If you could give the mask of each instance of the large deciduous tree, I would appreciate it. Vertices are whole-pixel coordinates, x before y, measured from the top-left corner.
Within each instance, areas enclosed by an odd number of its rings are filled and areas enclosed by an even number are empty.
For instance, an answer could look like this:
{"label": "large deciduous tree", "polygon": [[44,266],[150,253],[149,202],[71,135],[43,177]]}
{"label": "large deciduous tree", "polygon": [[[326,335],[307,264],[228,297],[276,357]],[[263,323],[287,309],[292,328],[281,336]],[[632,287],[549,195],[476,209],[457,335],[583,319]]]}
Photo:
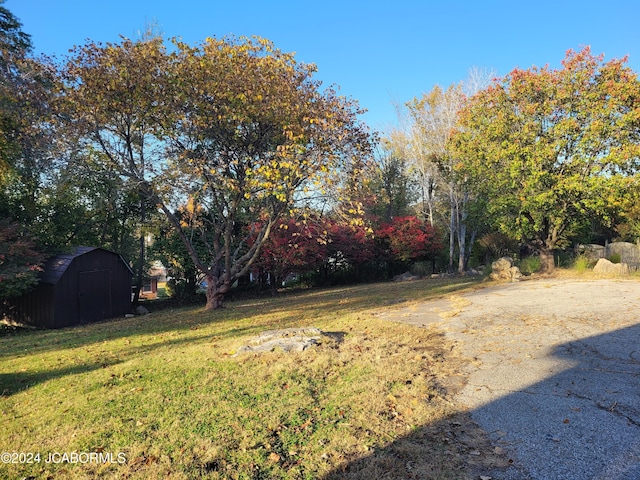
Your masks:
{"label": "large deciduous tree", "polygon": [[407,216],[412,210],[412,203],[418,198],[416,183],[411,175],[409,162],[389,139],[383,139],[382,148],[377,151],[375,161],[367,171],[368,176],[366,186],[367,195],[362,202],[368,215],[389,222],[396,216]]}
{"label": "large deciduous tree", "polygon": [[[297,199],[316,182],[328,183],[331,175],[368,150],[368,135],[357,119],[359,111],[355,103],[340,96],[331,88],[323,88],[313,77],[315,66],[297,63],[292,55],[279,51],[267,39],[211,38],[194,47],[176,41],[174,53],[167,53],[160,38],[133,42],[125,39],[119,44],[87,45],[73,52],[65,70],[67,84],[66,109],[74,127],[89,146],[100,149],[117,173],[137,183],[141,195],[156,204],[181,238],[191,259],[207,281],[207,308],[220,308],[225,294],[237,279],[247,273],[278,219],[290,210]],[[176,206],[188,204],[202,213],[187,235],[184,223],[176,213]],[[203,256],[193,243],[197,236],[198,245],[207,247]],[[257,231],[245,227],[259,226]]]}
{"label": "large deciduous tree", "polygon": [[[472,82],[468,81],[443,89],[439,86],[406,104],[409,125],[405,136],[405,140],[414,159],[414,164],[422,186],[423,198],[428,199],[424,203],[428,208],[430,224],[434,224],[434,208],[438,199],[444,200],[448,205],[448,218],[446,222],[449,232],[449,272],[453,271],[457,243],[458,249],[458,270],[461,274],[466,270],[472,247],[480,224],[479,219],[474,213],[479,202],[478,198],[472,195],[465,177],[457,173],[454,168],[457,161],[456,154],[451,147],[450,139],[458,127],[458,113],[467,99],[466,89]],[[475,76],[469,80],[479,80]]]}
{"label": "large deciduous tree", "polygon": [[608,219],[627,176],[635,174],[640,158],[640,85],[636,73],[627,67],[624,59],[604,62],[602,56],[594,56],[588,47],[578,52],[568,51],[560,69],[533,67],[527,70],[515,69],[503,79],[473,97],[461,113],[461,127],[454,139],[457,152],[457,170],[472,181],[476,190],[485,193],[489,199],[488,212],[502,231],[518,241],[528,243],[540,253],[544,269],[554,269],[553,251],[563,240],[567,239],[576,223],[591,218]]}
{"label": "large deciduous tree", "polygon": [[32,47],[29,35],[22,31],[20,22],[9,10],[2,6],[5,2],[0,0],[0,152],[0,186],[4,186],[8,180],[10,174],[14,167],[15,160],[20,154],[20,145],[17,138],[21,127],[19,108],[20,87],[25,59]]}
{"label": "large deciduous tree", "polygon": [[70,145],[75,145],[79,151],[71,154],[77,159],[99,159],[100,170],[109,171],[119,176],[129,184],[137,197],[140,206],[138,231],[139,249],[137,272],[137,296],[142,285],[145,250],[146,205],[150,202],[157,203],[156,193],[160,185],[158,180],[166,160],[166,147],[161,136],[160,122],[174,120],[174,116],[166,107],[166,97],[172,94],[170,68],[171,55],[167,54],[161,38],[147,38],[137,43],[124,38],[121,43],[104,45],[91,43],[75,48],[61,72],[64,83],[64,89],[57,104],[60,118],[64,120],[65,137]]}
{"label": "large deciduous tree", "polygon": [[43,176],[50,171],[48,152],[51,143],[47,126],[50,85],[51,78],[45,66],[29,57],[32,48],[29,34],[23,33],[21,23],[9,10],[2,6],[5,2],[0,0],[0,298],[19,295],[37,283],[37,273],[45,257],[41,252],[41,240],[37,226],[42,219],[42,213],[39,207],[39,197]]}

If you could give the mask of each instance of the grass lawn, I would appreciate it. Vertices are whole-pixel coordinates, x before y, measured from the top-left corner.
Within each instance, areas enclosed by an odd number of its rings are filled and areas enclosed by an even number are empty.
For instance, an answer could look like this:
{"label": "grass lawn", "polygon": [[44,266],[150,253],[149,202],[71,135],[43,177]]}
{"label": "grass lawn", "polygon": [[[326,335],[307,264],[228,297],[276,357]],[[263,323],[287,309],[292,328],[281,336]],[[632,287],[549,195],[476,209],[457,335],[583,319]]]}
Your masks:
{"label": "grass lawn", "polygon": [[[303,291],[270,298],[229,302],[224,310],[208,312],[201,307],[157,311],[148,316],[53,331],[3,331],[0,336],[0,451],[33,454],[31,464],[0,463],[0,478],[117,478],[148,479],[239,478],[250,479],[382,478],[385,472],[392,478],[463,478],[461,457],[452,454],[447,424],[456,412],[446,388],[448,379],[458,373],[462,361],[439,332],[378,320],[376,312],[473,287],[474,281],[460,280],[428,280]],[[332,334],[319,346],[300,353],[233,354],[236,349],[264,330],[312,325]]]}

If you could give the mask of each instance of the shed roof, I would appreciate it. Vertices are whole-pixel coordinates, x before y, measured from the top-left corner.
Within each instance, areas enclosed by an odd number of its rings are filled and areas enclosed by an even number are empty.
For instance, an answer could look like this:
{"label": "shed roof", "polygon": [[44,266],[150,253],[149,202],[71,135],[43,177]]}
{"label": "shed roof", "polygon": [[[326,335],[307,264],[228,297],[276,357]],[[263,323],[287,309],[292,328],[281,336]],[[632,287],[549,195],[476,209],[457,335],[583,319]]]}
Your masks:
{"label": "shed roof", "polygon": [[113,254],[118,255],[122,261],[133,275],[133,273],[129,266],[119,254],[99,247],[91,247],[81,246],[75,248],[71,253],[58,255],[51,258],[46,261],[39,276],[41,282],[54,285],[58,283],[62,276],[74,259],[85,254],[95,250],[101,250]]}

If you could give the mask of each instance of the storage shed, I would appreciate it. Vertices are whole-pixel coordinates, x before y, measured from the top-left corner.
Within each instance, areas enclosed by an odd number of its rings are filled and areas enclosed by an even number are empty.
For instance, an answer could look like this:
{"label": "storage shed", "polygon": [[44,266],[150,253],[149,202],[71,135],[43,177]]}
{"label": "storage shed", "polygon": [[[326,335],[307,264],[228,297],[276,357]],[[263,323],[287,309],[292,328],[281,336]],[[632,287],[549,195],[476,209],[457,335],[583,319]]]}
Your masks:
{"label": "storage shed", "polygon": [[34,290],[10,302],[8,317],[17,322],[43,328],[60,328],[122,316],[131,311],[131,287],[133,272],[120,255],[111,251],[94,247],[77,247],[72,253],[60,255],[51,258],[46,262],[40,275],[40,282]]}

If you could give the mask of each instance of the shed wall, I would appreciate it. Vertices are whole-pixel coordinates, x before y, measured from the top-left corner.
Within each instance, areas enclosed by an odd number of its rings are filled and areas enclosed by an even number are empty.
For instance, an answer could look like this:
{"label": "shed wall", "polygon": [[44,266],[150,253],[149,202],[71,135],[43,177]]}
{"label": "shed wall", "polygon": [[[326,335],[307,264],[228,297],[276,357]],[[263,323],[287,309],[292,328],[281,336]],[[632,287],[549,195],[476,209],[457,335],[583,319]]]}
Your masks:
{"label": "shed wall", "polygon": [[131,311],[131,271],[118,254],[98,248],[79,255],[73,258],[55,284],[41,282],[35,290],[13,301],[11,318],[17,321],[44,328],[60,328],[122,316]]}

